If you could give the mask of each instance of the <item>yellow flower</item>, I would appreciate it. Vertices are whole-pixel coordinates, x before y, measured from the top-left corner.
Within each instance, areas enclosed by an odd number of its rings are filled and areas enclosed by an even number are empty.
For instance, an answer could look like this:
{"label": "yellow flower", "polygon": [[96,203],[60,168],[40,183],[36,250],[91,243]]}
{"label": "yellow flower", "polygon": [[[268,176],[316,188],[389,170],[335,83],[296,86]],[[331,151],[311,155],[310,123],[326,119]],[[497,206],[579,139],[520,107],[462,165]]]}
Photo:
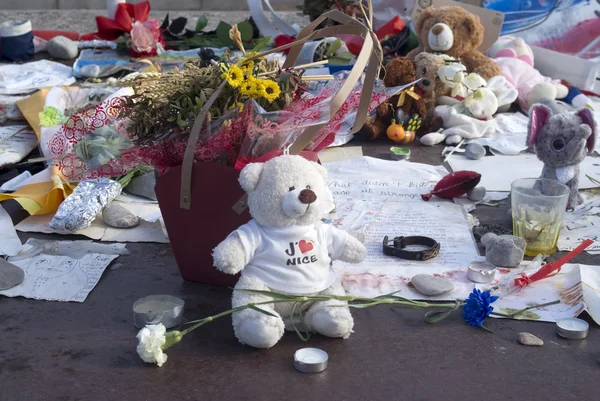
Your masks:
{"label": "yellow flower", "polygon": [[253,78],[252,79],[248,79],[241,85],[240,90],[241,94],[246,96],[253,97],[257,95],[257,90],[255,82]]}
{"label": "yellow flower", "polygon": [[252,61],[248,61],[250,62],[247,62],[242,65],[241,66],[242,71],[245,73],[252,73],[254,69],[254,62]]}
{"label": "yellow flower", "polygon": [[237,66],[236,65],[232,65],[229,69],[225,76],[230,86],[234,87],[234,88],[238,87],[242,84],[244,77],[243,71]]}
{"label": "yellow flower", "polygon": [[275,81],[269,80],[258,80],[260,84],[259,92],[262,97],[266,99],[270,102],[272,102],[278,98],[281,92],[279,85]]}
{"label": "yellow flower", "polygon": [[239,108],[239,111],[240,113],[243,112],[244,108],[244,104],[240,102],[236,102],[229,108],[232,109]]}

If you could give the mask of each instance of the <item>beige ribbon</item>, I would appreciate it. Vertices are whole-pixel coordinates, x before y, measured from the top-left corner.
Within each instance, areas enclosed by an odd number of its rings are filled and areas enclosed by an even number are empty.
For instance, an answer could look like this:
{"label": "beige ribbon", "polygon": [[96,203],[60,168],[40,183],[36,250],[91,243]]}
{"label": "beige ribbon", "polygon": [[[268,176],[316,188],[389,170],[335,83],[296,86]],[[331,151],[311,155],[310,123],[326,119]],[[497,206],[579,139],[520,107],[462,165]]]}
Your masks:
{"label": "beige ribbon", "polygon": [[[288,49],[291,49],[282,68],[292,68],[300,53],[303,44],[311,40],[343,34],[354,34],[364,38],[363,46],[350,73],[340,89],[330,103],[330,114],[331,118],[339,110],[358,82],[366,68],[365,76],[356,119],[351,131],[353,133],[357,132],[365,122],[376,79],[379,75],[382,61],[382,51],[378,38],[372,30],[355,19],[333,9],[319,17],[300,32],[295,42],[249,57],[248,61]],[[192,168],[194,160],[194,149],[207,113],[210,107],[224,86],[225,80],[207,102],[197,116],[189,136],[182,164],[180,202],[180,207],[189,210],[191,205]],[[320,130],[324,127],[326,123],[321,123],[307,128],[296,140],[289,149],[289,154],[298,154],[309,145]],[[247,194],[232,207],[240,215],[247,207]],[[328,19],[343,24],[315,30],[321,23]],[[369,10],[373,9],[369,0]],[[366,25],[371,25],[370,19]]]}

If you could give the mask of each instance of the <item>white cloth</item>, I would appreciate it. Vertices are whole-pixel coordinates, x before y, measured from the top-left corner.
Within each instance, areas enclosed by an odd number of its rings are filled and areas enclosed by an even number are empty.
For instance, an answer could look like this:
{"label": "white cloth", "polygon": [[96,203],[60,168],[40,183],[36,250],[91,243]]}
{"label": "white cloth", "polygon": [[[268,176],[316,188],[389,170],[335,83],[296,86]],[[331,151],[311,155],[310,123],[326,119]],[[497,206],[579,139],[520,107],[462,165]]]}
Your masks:
{"label": "white cloth", "polygon": [[320,292],[328,288],[336,280],[336,276],[331,266],[331,261],[339,258],[343,253],[349,234],[330,225],[320,223],[308,226],[270,227],[260,225],[254,219],[234,232],[238,235],[243,245],[246,255],[246,266],[241,274],[256,277],[271,289],[292,294],[307,294]]}
{"label": "white cloth", "polygon": [[443,134],[447,137],[454,135],[458,135],[463,138],[470,139],[479,138],[495,132],[492,120],[484,121],[458,113],[457,110],[450,106],[441,105],[443,106],[437,106],[434,110],[434,115],[442,118],[444,130]]}

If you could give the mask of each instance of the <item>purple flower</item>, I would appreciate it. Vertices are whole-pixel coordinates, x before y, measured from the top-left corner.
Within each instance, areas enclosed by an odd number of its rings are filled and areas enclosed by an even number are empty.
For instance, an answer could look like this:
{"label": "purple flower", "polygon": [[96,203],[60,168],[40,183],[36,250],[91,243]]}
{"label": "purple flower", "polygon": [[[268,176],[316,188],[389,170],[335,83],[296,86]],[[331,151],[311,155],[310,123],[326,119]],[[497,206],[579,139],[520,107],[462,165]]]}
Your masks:
{"label": "purple flower", "polygon": [[474,327],[479,327],[483,325],[484,321],[494,309],[490,304],[497,300],[499,296],[491,296],[490,290],[482,292],[475,288],[471,294],[470,294],[463,307],[463,319],[469,324]]}

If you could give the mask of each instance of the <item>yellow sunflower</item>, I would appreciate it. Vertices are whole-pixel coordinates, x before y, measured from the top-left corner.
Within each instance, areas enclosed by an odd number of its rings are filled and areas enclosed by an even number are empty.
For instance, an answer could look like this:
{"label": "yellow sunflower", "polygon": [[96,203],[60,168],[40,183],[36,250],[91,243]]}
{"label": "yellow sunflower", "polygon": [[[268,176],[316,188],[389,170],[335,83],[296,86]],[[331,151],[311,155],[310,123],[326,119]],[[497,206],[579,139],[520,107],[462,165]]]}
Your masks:
{"label": "yellow sunflower", "polygon": [[241,68],[235,65],[232,65],[227,72],[224,77],[228,82],[230,86],[234,87],[235,88],[239,87],[242,83],[244,78],[244,74]]}
{"label": "yellow sunflower", "polygon": [[250,78],[245,81],[241,84],[240,90],[241,94],[246,96],[253,97],[257,96],[257,88],[255,82],[253,78],[251,80]]}
{"label": "yellow sunflower", "polygon": [[278,98],[281,92],[279,85],[275,81],[269,80],[259,80],[260,85],[259,92],[262,97],[266,99],[270,102],[272,102]]}
{"label": "yellow sunflower", "polygon": [[252,61],[248,61],[250,62],[247,62],[242,65],[241,66],[241,70],[245,73],[252,73],[254,69],[254,62]]}

